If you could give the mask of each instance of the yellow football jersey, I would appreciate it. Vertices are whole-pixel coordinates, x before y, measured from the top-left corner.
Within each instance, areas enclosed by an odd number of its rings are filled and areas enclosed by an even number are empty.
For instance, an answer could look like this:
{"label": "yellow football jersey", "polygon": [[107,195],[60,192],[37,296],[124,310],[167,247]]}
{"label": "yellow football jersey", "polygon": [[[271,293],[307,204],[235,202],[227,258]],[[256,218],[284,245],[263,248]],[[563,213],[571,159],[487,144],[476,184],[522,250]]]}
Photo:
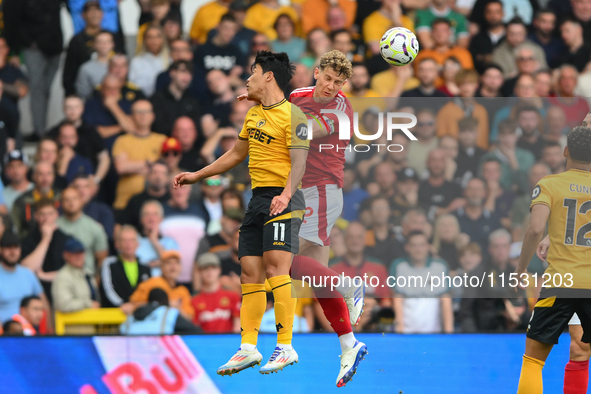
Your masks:
{"label": "yellow football jersey", "polygon": [[[550,214],[548,224],[550,243],[547,259],[549,266],[546,271],[543,280],[545,287],[556,287],[582,289],[591,289],[591,173],[583,170],[572,169],[559,174],[547,176],[540,181],[533,190],[531,206],[538,204],[544,204],[550,208]],[[568,278],[572,278],[572,282]]]}
{"label": "yellow football jersey", "polygon": [[246,116],[243,128],[239,135],[239,139],[249,141],[249,168],[253,189],[257,187],[285,187],[291,167],[290,149],[309,149],[307,120],[301,109],[284,99],[280,102],[271,106],[258,105],[250,109]]}

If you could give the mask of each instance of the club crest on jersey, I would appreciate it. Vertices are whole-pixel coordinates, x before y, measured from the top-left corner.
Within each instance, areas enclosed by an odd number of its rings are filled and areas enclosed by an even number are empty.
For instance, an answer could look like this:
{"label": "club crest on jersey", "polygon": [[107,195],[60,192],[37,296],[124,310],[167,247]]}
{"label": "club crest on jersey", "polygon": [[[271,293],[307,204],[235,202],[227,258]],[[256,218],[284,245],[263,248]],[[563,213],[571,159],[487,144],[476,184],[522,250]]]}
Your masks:
{"label": "club crest on jersey", "polygon": [[308,139],[308,128],[306,124],[302,123],[300,123],[296,128],[296,135],[300,140],[304,140]]}
{"label": "club crest on jersey", "polygon": [[541,189],[539,185],[538,185],[533,189],[532,194],[532,199],[534,199],[538,197],[540,195]]}
{"label": "club crest on jersey", "polygon": [[266,124],[266,120],[264,119],[262,119],[258,121],[256,125],[257,128],[261,128],[262,127]]}

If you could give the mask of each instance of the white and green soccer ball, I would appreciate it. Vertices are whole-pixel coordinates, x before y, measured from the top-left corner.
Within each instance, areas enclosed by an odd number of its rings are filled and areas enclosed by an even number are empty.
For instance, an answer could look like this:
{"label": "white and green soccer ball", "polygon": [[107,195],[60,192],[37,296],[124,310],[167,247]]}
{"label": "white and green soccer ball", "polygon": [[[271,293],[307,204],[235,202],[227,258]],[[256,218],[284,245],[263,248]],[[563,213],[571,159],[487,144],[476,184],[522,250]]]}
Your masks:
{"label": "white and green soccer ball", "polygon": [[410,63],[417,57],[419,50],[419,44],[417,38],[413,32],[403,27],[394,27],[386,32],[382,37],[380,43],[380,52],[385,61],[396,66],[402,66]]}

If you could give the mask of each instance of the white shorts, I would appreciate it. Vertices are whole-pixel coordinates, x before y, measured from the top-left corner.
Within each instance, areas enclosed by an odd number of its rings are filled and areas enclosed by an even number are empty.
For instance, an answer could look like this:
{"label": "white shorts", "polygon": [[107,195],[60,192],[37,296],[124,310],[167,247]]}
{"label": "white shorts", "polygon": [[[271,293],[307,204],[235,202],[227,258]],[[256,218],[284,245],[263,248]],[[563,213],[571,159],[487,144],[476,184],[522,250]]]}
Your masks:
{"label": "white shorts", "polygon": [[341,214],[343,207],[343,197],[342,190],[337,185],[331,184],[326,185],[316,186],[302,189],[306,205],[306,211],[299,235],[302,238],[321,246],[326,246],[330,245],[329,237],[332,228]]}
{"label": "white shorts", "polygon": [[568,324],[569,325],[581,325],[581,323],[580,319],[576,313],[572,315],[572,317]]}

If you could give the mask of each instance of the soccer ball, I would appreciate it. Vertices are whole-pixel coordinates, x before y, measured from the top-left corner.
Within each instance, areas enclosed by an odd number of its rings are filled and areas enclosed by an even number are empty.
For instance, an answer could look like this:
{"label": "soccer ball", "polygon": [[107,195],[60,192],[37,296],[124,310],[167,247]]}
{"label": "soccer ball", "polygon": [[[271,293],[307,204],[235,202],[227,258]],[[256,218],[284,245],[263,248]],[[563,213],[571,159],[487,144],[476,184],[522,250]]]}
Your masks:
{"label": "soccer ball", "polygon": [[417,57],[419,50],[419,43],[414,33],[406,28],[400,27],[394,27],[386,32],[382,37],[380,43],[380,52],[385,61],[396,66],[402,66],[410,63]]}

